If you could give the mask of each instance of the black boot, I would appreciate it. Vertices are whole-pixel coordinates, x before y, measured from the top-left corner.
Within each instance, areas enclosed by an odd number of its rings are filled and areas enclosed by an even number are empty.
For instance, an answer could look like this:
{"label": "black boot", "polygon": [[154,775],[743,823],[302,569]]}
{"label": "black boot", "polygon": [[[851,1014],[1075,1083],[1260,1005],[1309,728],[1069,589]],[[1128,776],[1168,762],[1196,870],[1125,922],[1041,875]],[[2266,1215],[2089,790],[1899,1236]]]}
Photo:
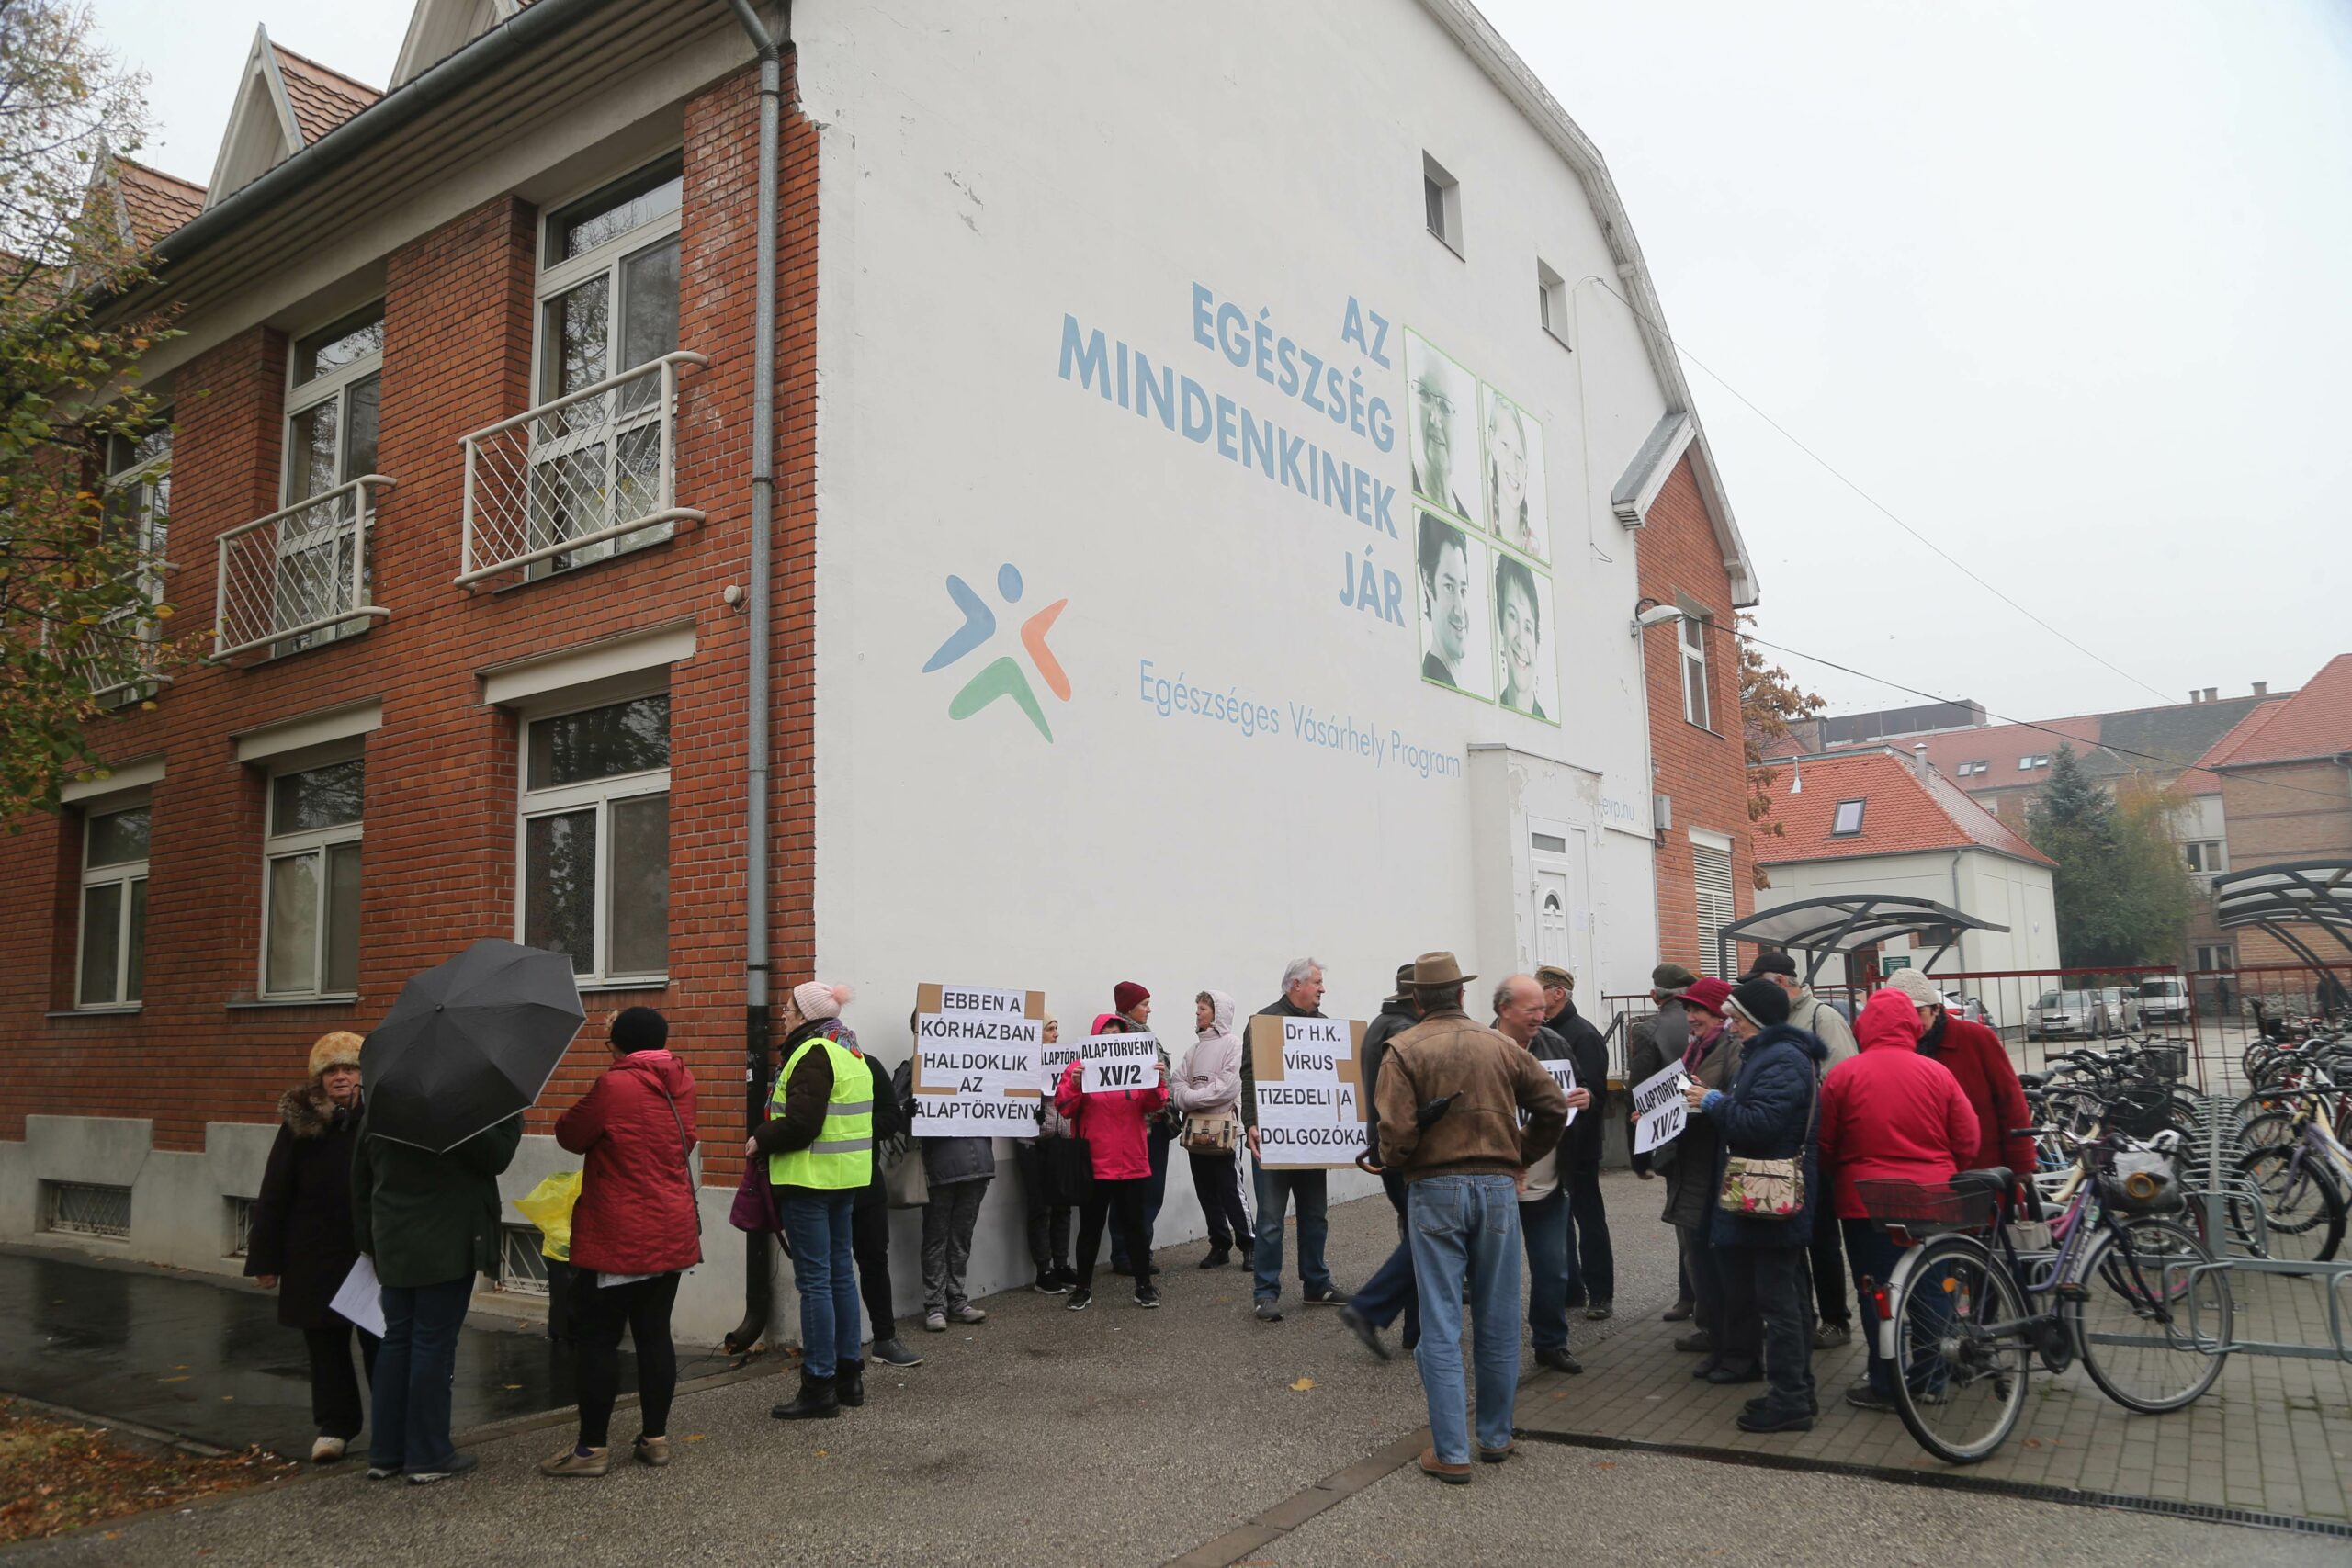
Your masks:
{"label": "black boot", "polygon": [[864,1362],[859,1359],[845,1359],[839,1363],[835,1383],[836,1399],[841,1407],[860,1408],[865,1403],[863,1381]]}
{"label": "black boot", "polygon": [[816,1377],[803,1370],[798,1394],[792,1402],[772,1407],[771,1416],[780,1420],[827,1419],[838,1418],[841,1412],[835,1379]]}

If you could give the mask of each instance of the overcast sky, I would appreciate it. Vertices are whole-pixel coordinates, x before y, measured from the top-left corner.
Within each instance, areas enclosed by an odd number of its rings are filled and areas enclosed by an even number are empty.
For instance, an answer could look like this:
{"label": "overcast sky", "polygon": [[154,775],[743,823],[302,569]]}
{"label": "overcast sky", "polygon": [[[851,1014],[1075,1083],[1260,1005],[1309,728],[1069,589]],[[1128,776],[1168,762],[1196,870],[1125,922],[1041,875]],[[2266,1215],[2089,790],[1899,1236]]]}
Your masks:
{"label": "overcast sky", "polygon": [[[1764,588],[1760,636],[1862,671],[2027,718],[2183,699],[2190,687],[2294,686],[2352,640],[2345,591],[2352,474],[2352,7],[2338,0],[1483,0],[1486,11],[1606,153],[1690,367],[1689,375]],[[252,30],[380,86],[406,27],[407,0],[96,0],[109,39],[153,77],[151,162],[199,181],[208,176]],[[1942,549],[2105,660],[2076,650],[1939,559],[1792,444],[1791,435]],[[1791,663],[1839,712],[1913,701],[1877,682]]]}

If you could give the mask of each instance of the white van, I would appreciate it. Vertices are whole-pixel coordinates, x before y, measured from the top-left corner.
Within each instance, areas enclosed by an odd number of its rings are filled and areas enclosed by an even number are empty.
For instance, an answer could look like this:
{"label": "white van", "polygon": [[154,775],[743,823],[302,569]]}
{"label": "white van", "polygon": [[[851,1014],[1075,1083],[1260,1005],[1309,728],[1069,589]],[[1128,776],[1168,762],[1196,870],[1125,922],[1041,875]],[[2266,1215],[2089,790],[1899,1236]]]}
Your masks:
{"label": "white van", "polygon": [[2191,1005],[2186,981],[2179,976],[2164,976],[2144,979],[2139,987],[2140,1016],[2143,1022],[2188,1022],[2190,1017]]}

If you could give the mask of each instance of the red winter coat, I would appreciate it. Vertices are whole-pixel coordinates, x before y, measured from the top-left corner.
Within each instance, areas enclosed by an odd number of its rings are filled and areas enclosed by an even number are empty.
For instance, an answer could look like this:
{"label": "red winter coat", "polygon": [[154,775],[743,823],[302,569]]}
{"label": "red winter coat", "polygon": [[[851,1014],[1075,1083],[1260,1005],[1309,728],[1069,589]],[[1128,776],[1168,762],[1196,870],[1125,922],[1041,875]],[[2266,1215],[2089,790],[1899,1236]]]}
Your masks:
{"label": "red winter coat", "polygon": [[1939,1062],[1956,1077],[1977,1119],[1977,1136],[1962,1168],[2008,1168],[2022,1180],[2035,1170],[2038,1157],[2031,1135],[2011,1136],[2013,1131],[2033,1126],[2033,1118],[2015,1069],[1998,1035],[1987,1027],[1942,1012],[1940,1026],[1922,1041],[1919,1053]]}
{"label": "red winter coat", "polygon": [[1976,1145],[1977,1119],[1951,1072],[1916,1051],[1919,1030],[1916,1010],[1903,993],[1890,989],[1872,994],[1856,1022],[1859,1053],[1834,1066],[1823,1082],[1819,1127],[1820,1167],[1831,1181],[1839,1218],[1866,1218],[1854,1184],[1860,1179],[1903,1179],[1938,1186],[1969,1163]]}
{"label": "red winter coat", "polygon": [[1086,1094],[1080,1091],[1084,1063],[1076,1057],[1068,1064],[1055,1091],[1056,1110],[1072,1122],[1071,1134],[1088,1140],[1093,1177],[1106,1181],[1147,1178],[1150,1171],[1147,1134],[1148,1119],[1167,1104],[1165,1082],[1151,1088]]}
{"label": "red winter coat", "polygon": [[693,1076],[677,1057],[664,1049],[632,1054],[620,1059],[556,1122],[555,1136],[562,1149],[585,1156],[582,1192],[573,1213],[570,1260],[575,1268],[613,1274],[651,1274],[681,1270],[700,1261],[697,1193],[687,1157],[696,1125],[696,1100]]}

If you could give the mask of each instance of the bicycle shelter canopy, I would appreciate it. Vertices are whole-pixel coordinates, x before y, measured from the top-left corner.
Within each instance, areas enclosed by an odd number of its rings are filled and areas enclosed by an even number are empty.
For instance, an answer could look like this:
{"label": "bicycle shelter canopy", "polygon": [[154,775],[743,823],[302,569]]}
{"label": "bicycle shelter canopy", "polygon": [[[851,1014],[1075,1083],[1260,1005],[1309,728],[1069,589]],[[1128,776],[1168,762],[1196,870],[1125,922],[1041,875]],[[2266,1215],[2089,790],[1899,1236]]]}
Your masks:
{"label": "bicycle shelter canopy", "polygon": [[1965,931],[2006,931],[2010,929],[1923,897],[1887,894],[1826,895],[1761,910],[1723,928],[1719,934],[1719,959],[1725,975],[1736,973],[1732,959],[1738,941],[1804,953],[1809,956],[1804,979],[1809,986],[1826,959],[1901,937],[1934,945],[1934,953],[1920,964],[1923,973],[1945,954]]}
{"label": "bicycle shelter canopy", "polygon": [[2218,922],[2222,929],[2260,928],[2319,969],[2328,966],[2289,926],[2324,929],[2348,953],[2352,953],[2352,861],[2332,860],[2295,863],[2245,869],[2219,875],[2213,883],[2213,902]]}

